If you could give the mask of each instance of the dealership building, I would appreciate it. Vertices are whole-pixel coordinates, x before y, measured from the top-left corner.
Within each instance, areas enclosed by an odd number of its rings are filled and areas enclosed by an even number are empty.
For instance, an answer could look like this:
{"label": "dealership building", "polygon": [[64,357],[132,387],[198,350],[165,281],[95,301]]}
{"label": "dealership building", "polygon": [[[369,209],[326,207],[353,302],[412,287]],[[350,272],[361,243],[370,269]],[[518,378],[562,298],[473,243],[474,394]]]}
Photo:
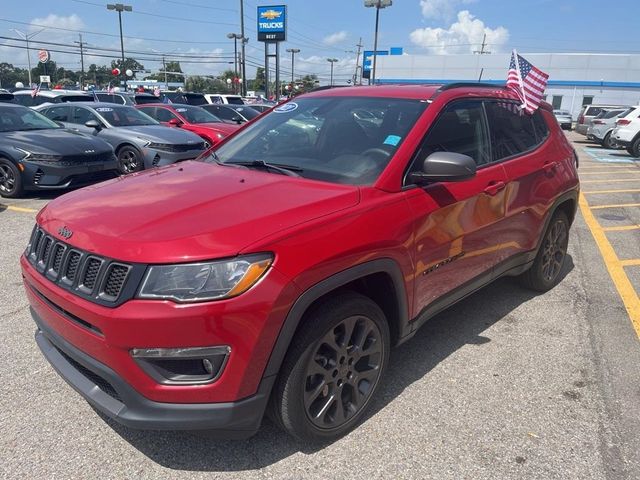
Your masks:
{"label": "dealership building", "polygon": [[[583,104],[640,105],[640,54],[554,53],[535,53],[517,52],[536,67],[549,74],[549,81],[545,92],[547,101],[553,105],[554,109],[561,109],[570,111],[575,120]],[[505,84],[511,53],[501,54],[419,55],[378,55],[376,59],[376,83],[381,84],[407,83],[424,84],[437,84],[455,82],[481,82]]]}

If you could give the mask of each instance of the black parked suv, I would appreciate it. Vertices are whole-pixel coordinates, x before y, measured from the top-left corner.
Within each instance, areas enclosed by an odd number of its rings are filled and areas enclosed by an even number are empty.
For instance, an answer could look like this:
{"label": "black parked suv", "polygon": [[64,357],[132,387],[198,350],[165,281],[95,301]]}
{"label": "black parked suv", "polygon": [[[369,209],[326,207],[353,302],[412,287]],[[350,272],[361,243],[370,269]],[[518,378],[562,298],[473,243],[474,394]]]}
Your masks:
{"label": "black parked suv", "polygon": [[4,197],[19,197],[26,190],[62,189],[74,186],[78,186],[117,176],[118,163],[111,145],[97,138],[67,129],[52,121],[32,109],[19,105],[2,103],[0,107],[0,195]]}

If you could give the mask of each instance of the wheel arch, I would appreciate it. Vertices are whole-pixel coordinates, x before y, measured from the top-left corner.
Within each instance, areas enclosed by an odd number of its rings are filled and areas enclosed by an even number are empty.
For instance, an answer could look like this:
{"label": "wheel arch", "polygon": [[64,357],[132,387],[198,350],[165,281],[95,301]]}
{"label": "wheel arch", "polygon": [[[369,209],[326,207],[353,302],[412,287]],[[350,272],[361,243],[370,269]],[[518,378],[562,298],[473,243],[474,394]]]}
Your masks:
{"label": "wheel arch", "polygon": [[390,327],[392,344],[410,332],[408,303],[403,275],[400,267],[397,262],[389,258],[383,258],[360,264],[335,274],[315,284],[298,297],[289,311],[275,343],[264,373],[263,378],[277,375],[293,338],[302,324],[302,320],[306,312],[320,301],[336,293],[347,290],[352,290],[371,298],[384,312]]}

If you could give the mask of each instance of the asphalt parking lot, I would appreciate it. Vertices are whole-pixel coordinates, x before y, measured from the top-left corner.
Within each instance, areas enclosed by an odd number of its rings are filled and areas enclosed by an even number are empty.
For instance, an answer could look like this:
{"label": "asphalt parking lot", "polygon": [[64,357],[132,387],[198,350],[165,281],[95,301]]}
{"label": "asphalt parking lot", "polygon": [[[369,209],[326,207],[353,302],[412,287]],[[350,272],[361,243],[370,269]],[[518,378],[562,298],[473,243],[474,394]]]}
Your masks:
{"label": "asphalt parking lot", "polygon": [[409,342],[393,351],[389,370],[379,396],[365,422],[348,436],[324,448],[296,443],[266,420],[258,435],[244,442],[215,441],[202,435],[132,431],[99,417],[47,364],[33,340],[34,327],[22,288],[18,260],[26,244],[38,209],[55,196],[0,201],[1,262],[6,267],[0,279],[0,334],[2,338],[0,380],[0,477],[5,478],[185,478],[302,478],[567,479],[640,479],[640,301],[640,162],[622,151],[604,150],[569,132],[581,158],[582,203],[571,233],[568,259],[561,284],[546,294],[537,296],[519,287],[512,279],[501,280],[434,318]]}

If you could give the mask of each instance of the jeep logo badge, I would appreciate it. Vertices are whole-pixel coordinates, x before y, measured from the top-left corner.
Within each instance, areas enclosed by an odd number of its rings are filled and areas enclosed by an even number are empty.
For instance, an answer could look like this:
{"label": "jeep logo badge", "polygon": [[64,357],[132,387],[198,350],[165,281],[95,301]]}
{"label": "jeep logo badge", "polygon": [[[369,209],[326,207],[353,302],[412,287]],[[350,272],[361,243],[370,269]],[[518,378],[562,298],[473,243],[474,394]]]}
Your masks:
{"label": "jeep logo badge", "polygon": [[58,232],[63,238],[68,239],[73,235],[73,232],[70,230],[65,226],[64,226],[60,228],[59,227]]}

